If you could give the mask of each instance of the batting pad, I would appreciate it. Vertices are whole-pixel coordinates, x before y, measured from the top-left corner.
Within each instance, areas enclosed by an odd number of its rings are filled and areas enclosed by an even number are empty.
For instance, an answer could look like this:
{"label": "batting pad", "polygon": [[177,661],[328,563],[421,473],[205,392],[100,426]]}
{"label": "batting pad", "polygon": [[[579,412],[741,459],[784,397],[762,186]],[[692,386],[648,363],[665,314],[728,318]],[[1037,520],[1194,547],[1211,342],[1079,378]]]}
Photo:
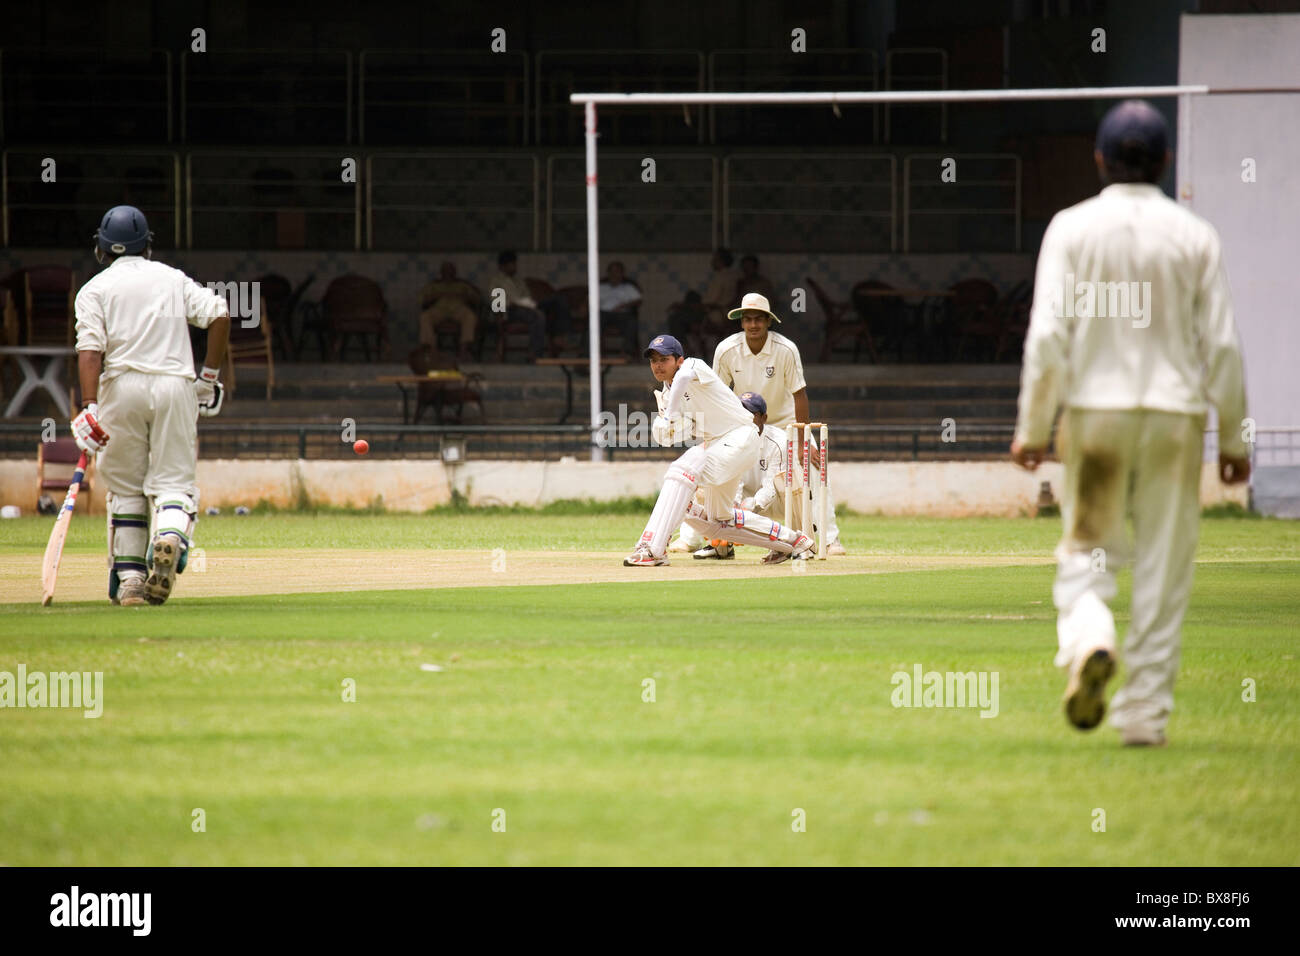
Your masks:
{"label": "batting pad", "polygon": [[669,538],[673,530],[679,526],[696,491],[696,475],[689,462],[683,464],[689,453],[669,466],[656,504],[640,540],[656,557],[662,557],[665,553]]}
{"label": "batting pad", "polygon": [[686,523],[708,538],[721,538],[737,544],[744,544],[787,553],[792,551],[799,532],[784,527],[779,523],[759,514],[735,508],[732,520],[726,522],[710,521],[703,517],[701,512],[693,510],[686,517]]}
{"label": "batting pad", "polygon": [[154,536],[169,533],[178,536],[185,550],[189,547],[197,510],[196,502],[187,495],[170,494],[165,496],[161,495],[156,499],[154,525]]}
{"label": "batting pad", "polygon": [[146,573],[146,552],[148,541],[148,527],[147,500],[142,496],[117,496],[109,492],[106,497],[107,511],[107,530],[110,571],[110,592],[114,590],[113,584],[124,575],[135,574],[142,576]]}

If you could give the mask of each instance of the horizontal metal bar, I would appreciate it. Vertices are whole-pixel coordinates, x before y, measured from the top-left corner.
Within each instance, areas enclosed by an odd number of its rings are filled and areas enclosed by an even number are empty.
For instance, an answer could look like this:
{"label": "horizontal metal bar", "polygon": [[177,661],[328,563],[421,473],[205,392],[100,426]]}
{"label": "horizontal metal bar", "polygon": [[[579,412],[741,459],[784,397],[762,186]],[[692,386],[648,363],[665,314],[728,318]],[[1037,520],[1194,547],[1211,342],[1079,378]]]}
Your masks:
{"label": "horizontal metal bar", "polygon": [[1212,92],[1207,85],[1177,85],[1171,86],[1095,87],[1021,89],[942,90],[928,91],[718,93],[572,93],[569,98],[572,104],[594,103],[600,105],[686,105],[705,104],[724,105],[769,104],[773,105],[823,103],[827,104],[956,102],[1168,97],[1189,94],[1207,94]]}

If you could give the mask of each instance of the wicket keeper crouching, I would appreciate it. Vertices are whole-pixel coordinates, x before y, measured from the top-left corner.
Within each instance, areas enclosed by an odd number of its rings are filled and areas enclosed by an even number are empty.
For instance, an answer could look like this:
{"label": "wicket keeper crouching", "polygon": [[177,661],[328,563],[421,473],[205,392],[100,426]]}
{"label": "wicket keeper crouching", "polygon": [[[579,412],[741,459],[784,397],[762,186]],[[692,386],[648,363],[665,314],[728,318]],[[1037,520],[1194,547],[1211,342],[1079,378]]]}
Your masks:
{"label": "wicket keeper crouching", "polygon": [[[751,414],[736,395],[722,383],[707,364],[698,359],[684,357],[681,345],[673,336],[661,335],[652,340],[644,354],[649,360],[652,374],[664,387],[657,397],[660,412],[652,426],[652,436],[659,445],[670,446],[681,436],[688,418],[702,443],[688,449],[669,466],[657,502],[635,551],[624,560],[625,566],[668,565],[665,553],[670,533],[684,520],[707,538],[720,538],[771,549],[764,563],[777,563],[813,548],[811,539],[774,521],[734,506],[735,489],[759,455],[759,435]],[[699,490],[700,501],[693,500]]]}
{"label": "wicket keeper crouching", "polygon": [[[117,206],[107,212],[95,236],[97,260],[109,265],[82,287],[75,300],[76,340],[83,407],[72,423],[72,433],[82,451],[101,456],[99,472],[107,488],[110,601],[123,606],[164,603],[185,563],[199,503],[196,481],[197,415],[216,415],[223,398],[217,376],[229,336],[229,313],[225,300],[176,269],[150,260],[152,235],[142,212],[131,206]],[[209,330],[205,367],[196,378],[186,322]]]}

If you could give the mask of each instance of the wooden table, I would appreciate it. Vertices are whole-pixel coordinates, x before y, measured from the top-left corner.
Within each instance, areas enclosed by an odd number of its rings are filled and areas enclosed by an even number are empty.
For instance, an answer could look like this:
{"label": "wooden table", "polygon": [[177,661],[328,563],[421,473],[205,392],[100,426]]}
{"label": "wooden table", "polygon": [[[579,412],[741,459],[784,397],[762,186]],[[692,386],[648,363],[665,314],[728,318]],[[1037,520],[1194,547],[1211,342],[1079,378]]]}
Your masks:
{"label": "wooden table", "polygon": [[395,384],[402,393],[403,407],[403,424],[411,424],[407,386],[416,386],[417,402],[416,410],[418,411],[418,386],[425,384],[436,384],[440,386],[438,399],[434,404],[435,421],[442,424],[442,394],[446,386],[463,384],[469,377],[459,370],[448,369],[431,371],[425,375],[379,376],[376,380],[384,384]]}
{"label": "wooden table", "polygon": [[[5,409],[3,417],[10,418],[18,416],[34,391],[42,388],[48,393],[63,416],[69,419],[71,410],[67,388],[63,382],[64,361],[68,356],[76,354],[75,349],[65,346],[0,346],[0,358],[13,357],[23,374],[23,380]],[[44,357],[49,360],[40,374],[30,359]]]}
{"label": "wooden table", "polygon": [[[552,366],[560,368],[566,379],[566,401],[565,410],[558,423],[566,424],[573,411],[574,387],[573,369],[590,369],[590,358],[543,357],[536,360],[535,364],[539,366]],[[624,357],[600,358],[601,374],[601,391],[604,392],[605,377],[612,366],[628,365],[628,359]]]}

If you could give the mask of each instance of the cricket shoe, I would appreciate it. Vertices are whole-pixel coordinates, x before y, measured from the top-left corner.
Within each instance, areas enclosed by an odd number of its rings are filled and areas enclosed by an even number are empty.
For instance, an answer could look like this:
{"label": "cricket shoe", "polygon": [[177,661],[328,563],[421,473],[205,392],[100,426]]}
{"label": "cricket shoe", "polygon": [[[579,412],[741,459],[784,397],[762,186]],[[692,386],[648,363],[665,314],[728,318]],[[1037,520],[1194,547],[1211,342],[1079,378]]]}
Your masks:
{"label": "cricket shoe", "polygon": [[143,577],[133,575],[120,580],[117,591],[113,599],[114,605],[127,606],[141,606],[147,604],[145,588],[145,583]]}
{"label": "cricket shoe", "polygon": [[144,585],[145,597],[151,605],[159,605],[164,604],[171,592],[183,552],[179,537],[175,534],[163,533],[155,538],[152,547],[152,570]]}
{"label": "cricket shoe", "polygon": [[815,552],[815,543],[810,536],[800,533],[794,541],[791,552],[770,551],[760,562],[766,565],[773,565],[782,563],[787,560],[792,559],[800,560],[806,557],[811,558]]}
{"label": "cricket shoe", "polygon": [[1163,730],[1146,726],[1139,726],[1125,727],[1120,730],[1122,745],[1130,747],[1164,747],[1168,743]]}
{"label": "cricket shoe", "polygon": [[1108,646],[1096,646],[1076,656],[1072,666],[1064,700],[1065,713],[1070,723],[1081,730],[1089,730],[1100,724],[1106,712],[1105,687],[1115,671],[1116,663],[1115,654]]}
{"label": "cricket shoe", "polygon": [[664,566],[669,565],[668,557],[655,557],[648,548],[638,547],[633,553],[624,559],[623,564],[628,567],[653,566]]}
{"label": "cricket shoe", "polygon": [[826,552],[828,556],[846,556],[847,552],[838,539],[827,545],[827,549]]}
{"label": "cricket shoe", "polygon": [[689,553],[695,550],[679,535],[670,545],[667,549],[668,552]]}
{"label": "cricket shoe", "polygon": [[735,556],[735,546],[726,542],[717,546],[709,545],[695,552],[693,556],[696,559],[722,559],[720,560],[733,559]]}

